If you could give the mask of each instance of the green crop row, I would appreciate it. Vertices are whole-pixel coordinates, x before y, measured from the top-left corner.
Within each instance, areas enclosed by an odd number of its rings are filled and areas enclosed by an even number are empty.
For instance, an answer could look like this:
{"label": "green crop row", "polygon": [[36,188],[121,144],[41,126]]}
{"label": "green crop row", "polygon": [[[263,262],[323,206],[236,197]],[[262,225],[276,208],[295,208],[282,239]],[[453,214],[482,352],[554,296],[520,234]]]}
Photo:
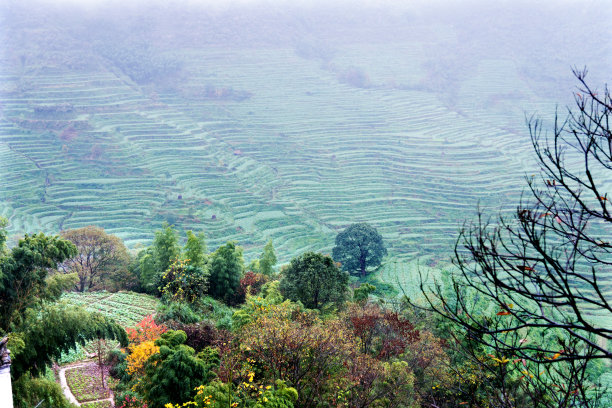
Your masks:
{"label": "green crop row", "polygon": [[81,407],[88,408],[112,408],[113,406],[112,402],[109,400],[102,400],[104,401],[100,401],[85,403],[81,404]]}
{"label": "green crop row", "polygon": [[103,292],[71,292],[63,295],[62,299],[68,303],[78,306],[83,306],[86,310],[98,312],[114,319],[120,324],[125,327],[130,327],[134,326],[147,315],[154,314],[157,306],[158,301],[155,297],[143,294],[128,292],[119,292],[115,293]]}

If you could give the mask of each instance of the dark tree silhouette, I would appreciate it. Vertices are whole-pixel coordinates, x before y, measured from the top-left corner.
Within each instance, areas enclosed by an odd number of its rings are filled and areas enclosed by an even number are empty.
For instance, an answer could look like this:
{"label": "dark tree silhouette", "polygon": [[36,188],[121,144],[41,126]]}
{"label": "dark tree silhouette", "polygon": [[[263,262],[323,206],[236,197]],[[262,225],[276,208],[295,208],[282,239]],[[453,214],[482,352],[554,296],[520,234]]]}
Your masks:
{"label": "dark tree silhouette", "polygon": [[[431,308],[463,329],[469,340],[495,351],[494,359],[501,365],[521,364],[527,373],[520,380],[532,384],[531,390],[554,381],[559,388],[550,401],[537,401],[542,406],[592,406],[594,392],[586,385],[589,363],[597,359],[608,365],[612,362],[612,304],[612,218],[610,214],[612,179],[612,135],[610,125],[612,102],[608,88],[598,92],[585,82],[586,70],[573,69],[579,85],[575,94],[575,106],[562,121],[556,116],[552,135],[545,133],[541,120],[529,119],[529,129],[536,158],[541,168],[541,176],[527,177],[529,198],[522,199],[513,217],[488,218],[479,211],[477,222],[464,225],[456,245],[454,263],[459,269],[445,289],[440,283],[427,288],[422,279],[421,288]],[[483,311],[483,303],[491,307]]]}
{"label": "dark tree silhouette", "polygon": [[336,246],[333,249],[333,259],[342,264],[342,269],[351,273],[359,272],[360,276],[365,277],[367,272],[367,267],[375,267],[379,266],[383,258],[387,253],[382,237],[375,228],[366,223],[359,223],[351,225],[343,231],[338,234],[335,241]]}

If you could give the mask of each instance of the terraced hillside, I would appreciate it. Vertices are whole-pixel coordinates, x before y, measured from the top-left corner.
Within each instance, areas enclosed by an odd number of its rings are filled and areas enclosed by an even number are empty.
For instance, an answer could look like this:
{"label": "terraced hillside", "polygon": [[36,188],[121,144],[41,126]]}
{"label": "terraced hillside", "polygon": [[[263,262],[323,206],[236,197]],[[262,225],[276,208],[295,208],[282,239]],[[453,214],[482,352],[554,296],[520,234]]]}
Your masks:
{"label": "terraced hillside", "polygon": [[[231,238],[255,249],[271,237],[284,259],[308,249],[328,249],[337,230],[355,221],[368,221],[379,227],[395,253],[407,255],[437,252],[451,242],[460,222],[473,211],[476,202],[495,207],[518,198],[525,159],[530,157],[525,131],[493,126],[495,113],[474,109],[482,118],[447,108],[431,93],[390,88],[380,84],[364,90],[339,82],[334,72],[321,69],[316,61],[304,61],[289,49],[242,50],[210,49],[203,51],[188,50],[189,89],[198,89],[214,80],[219,89],[247,90],[253,96],[241,102],[164,92],[152,97],[109,71],[83,74],[56,73],[22,78],[29,86],[21,93],[4,95],[0,152],[2,156],[1,212],[10,218],[13,231],[54,231],[96,223],[125,239],[130,246],[151,239],[151,231],[166,220],[180,227],[205,230],[213,246]],[[393,79],[381,76],[374,79],[382,84]],[[407,81],[420,79],[418,70]],[[338,57],[339,64],[351,64]],[[4,76],[5,83],[15,79]]]}
{"label": "terraced hillside", "polygon": [[[351,222],[368,221],[380,229],[392,253],[383,276],[390,280],[395,270],[413,270],[417,260],[431,266],[447,260],[459,227],[466,218],[472,218],[477,204],[486,209],[512,209],[521,195],[524,174],[532,169],[530,144],[524,121],[525,113],[551,114],[559,100],[542,93],[522,64],[532,56],[501,56],[478,51],[452,82],[440,80],[439,70],[454,62],[438,55],[440,50],[460,46],[462,40],[448,24],[421,26],[424,35],[382,41],[346,40],[335,42],[329,55],[321,55],[288,43],[241,46],[187,44],[172,50],[172,56],[180,60],[181,71],[173,86],[144,86],[133,81],[121,67],[65,29],[44,32],[33,22],[22,37],[10,37],[15,46],[2,56],[5,68],[0,73],[0,214],[9,218],[11,232],[40,231],[52,232],[94,224],[122,237],[131,248],[148,242],[164,220],[180,228],[205,231],[210,249],[230,239],[244,245],[247,258],[256,255],[267,240],[272,239],[282,262],[306,250],[330,251],[336,233]],[[37,51],[38,58],[18,58],[20,50]]]}

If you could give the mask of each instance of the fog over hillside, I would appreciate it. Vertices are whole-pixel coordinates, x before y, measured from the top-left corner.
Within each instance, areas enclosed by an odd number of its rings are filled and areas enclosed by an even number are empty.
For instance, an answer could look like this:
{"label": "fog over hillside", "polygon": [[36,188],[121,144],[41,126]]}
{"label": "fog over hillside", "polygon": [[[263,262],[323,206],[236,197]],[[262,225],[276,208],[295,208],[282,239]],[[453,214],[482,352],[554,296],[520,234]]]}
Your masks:
{"label": "fog over hillside", "polygon": [[[550,121],[556,109],[572,103],[576,84],[571,68],[588,66],[590,83],[601,89],[612,73],[612,5],[611,1],[487,2],[276,2],[272,1],[212,2],[76,2],[4,1],[0,6],[0,214],[9,217],[11,233],[61,230],[95,224],[122,237],[130,247],[146,244],[163,221],[206,233],[211,249],[232,238],[244,246],[247,259],[272,238],[283,262],[306,250],[330,251],[336,232],[351,223],[365,220],[376,226],[388,242],[392,260],[433,264],[447,262],[460,224],[474,216],[477,205],[492,210],[512,211],[524,188],[524,176],[535,171],[525,118],[537,113]],[[396,269],[388,267],[389,280]]]}

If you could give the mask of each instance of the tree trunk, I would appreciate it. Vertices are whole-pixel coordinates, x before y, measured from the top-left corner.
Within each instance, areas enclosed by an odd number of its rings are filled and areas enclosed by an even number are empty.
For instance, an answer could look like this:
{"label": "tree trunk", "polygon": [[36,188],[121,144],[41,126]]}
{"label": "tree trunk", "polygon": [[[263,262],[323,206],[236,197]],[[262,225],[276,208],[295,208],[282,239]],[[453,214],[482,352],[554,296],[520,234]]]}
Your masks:
{"label": "tree trunk", "polygon": [[365,254],[361,254],[359,262],[360,262],[360,267],[361,277],[364,278],[366,277],[366,258]]}

